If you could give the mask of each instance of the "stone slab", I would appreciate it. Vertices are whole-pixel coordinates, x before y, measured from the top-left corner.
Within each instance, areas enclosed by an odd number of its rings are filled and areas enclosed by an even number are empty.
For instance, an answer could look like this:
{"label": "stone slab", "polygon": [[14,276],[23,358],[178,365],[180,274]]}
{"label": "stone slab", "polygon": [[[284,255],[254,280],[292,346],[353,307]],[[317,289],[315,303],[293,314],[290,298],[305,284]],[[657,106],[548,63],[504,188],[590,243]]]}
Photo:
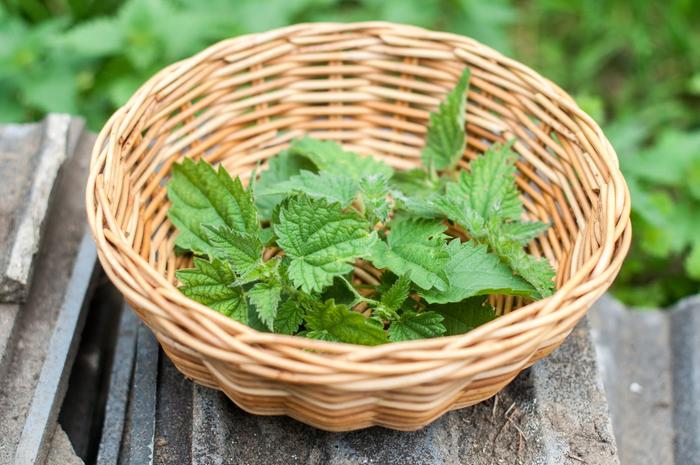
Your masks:
{"label": "stone slab", "polygon": [[0,302],[21,302],[27,299],[36,255],[40,244],[45,217],[58,173],[69,152],[70,115],[49,114],[42,123],[23,125],[0,125],[0,177],[3,181],[0,185]]}
{"label": "stone slab", "polygon": [[94,135],[83,132],[84,123],[80,120],[72,119],[68,138],[69,154],[54,187],[49,209],[44,226],[44,238],[35,257],[34,274],[26,301],[20,304],[14,318],[8,318],[13,330],[2,356],[4,361],[0,375],[0,463],[13,463],[14,456],[49,348],[49,344],[64,300],[67,287],[85,229],[84,189],[90,152],[94,141]]}
{"label": "stone slab", "polygon": [[154,465],[169,465],[177,463],[191,464],[191,452],[192,430],[191,423],[192,415],[193,383],[181,375],[170,360],[161,353],[158,371],[158,386],[168,386],[168,389],[158,389],[154,460]]}
{"label": "stone slab", "polygon": [[618,463],[617,449],[609,414],[602,376],[597,360],[590,332],[590,324],[585,318],[568,337],[565,343],[548,357],[535,365],[531,372],[535,394],[535,407],[537,422],[540,432],[547,458],[546,463]]}
{"label": "stone slab", "polygon": [[674,448],[676,463],[700,465],[700,295],[680,301],[671,311],[671,346],[673,357],[673,386],[674,408],[673,422],[675,431],[674,442]]}
{"label": "stone slab", "polygon": [[653,465],[674,463],[672,411],[672,382],[669,367],[671,362],[669,322],[662,313],[650,311],[631,311],[609,296],[604,296],[591,310],[591,319],[611,410],[611,418],[619,449],[620,458],[623,464]]}
{"label": "stone slab", "polygon": [[[153,457],[141,455],[143,463],[209,465],[246,464],[283,465],[354,465],[365,464],[420,465],[549,464],[618,464],[615,442],[607,415],[607,406],[587,325],[584,321],[573,332],[562,347],[551,356],[525,371],[493,399],[465,409],[448,413],[424,429],[414,432],[401,432],[380,428],[374,428],[346,433],[331,433],[318,430],[286,417],[267,417],[251,415],[241,410],[220,392],[196,385],[184,379],[162,355],[158,366]],[[147,432],[140,435],[142,445],[149,441],[152,422],[145,416],[136,422],[131,411],[127,416],[119,463],[133,463],[134,430],[138,425]],[[144,390],[135,371],[131,389]],[[147,341],[147,353],[152,350],[151,341]]]}
{"label": "stone slab", "polygon": [[621,462],[625,465],[647,465],[667,464],[690,465],[700,464],[700,352],[700,297],[689,298],[666,310],[631,309],[609,296],[604,296],[593,308],[590,314],[598,357],[602,366],[613,426],[619,449]]}
{"label": "stone slab", "polygon": [[193,391],[192,465],[247,464],[323,464],[352,465],[367,464],[426,465],[449,464],[617,464],[615,441],[607,415],[607,407],[593,349],[585,322],[567,340],[562,348],[521,375],[494,399],[472,407],[449,413],[420,431],[406,433],[377,428],[345,433],[331,433],[320,431],[285,417],[259,417],[248,414],[237,408],[221,393],[197,385]]}

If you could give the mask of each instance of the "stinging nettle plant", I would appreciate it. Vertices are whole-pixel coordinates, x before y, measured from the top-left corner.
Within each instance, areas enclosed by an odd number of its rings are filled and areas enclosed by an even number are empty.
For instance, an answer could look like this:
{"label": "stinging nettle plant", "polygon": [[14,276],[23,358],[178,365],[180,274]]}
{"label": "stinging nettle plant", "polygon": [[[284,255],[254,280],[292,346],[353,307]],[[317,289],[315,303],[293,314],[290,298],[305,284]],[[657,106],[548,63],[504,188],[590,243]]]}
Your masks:
{"label": "stinging nettle plant", "polygon": [[[193,268],[176,272],[184,295],[257,330],[365,345],[460,334],[496,317],[486,299],[489,294],[514,295],[534,300],[552,294],[554,271],[546,260],[529,255],[523,247],[549,227],[541,222],[522,222],[523,208],[515,182],[515,155],[510,144],[495,144],[471,163],[469,172],[456,169],[465,148],[465,110],[469,73],[466,68],[457,84],[431,116],[420,168],[397,172],[383,162],[347,151],[336,143],[307,137],[293,141],[290,147],[269,160],[269,167],[245,187],[239,178],[232,179],[222,166],[216,170],[206,162],[187,159],[174,166],[167,193],[171,204],[168,215],[178,231],[175,244],[178,251],[194,253]],[[358,284],[352,281],[356,265],[382,271],[376,284]]]}

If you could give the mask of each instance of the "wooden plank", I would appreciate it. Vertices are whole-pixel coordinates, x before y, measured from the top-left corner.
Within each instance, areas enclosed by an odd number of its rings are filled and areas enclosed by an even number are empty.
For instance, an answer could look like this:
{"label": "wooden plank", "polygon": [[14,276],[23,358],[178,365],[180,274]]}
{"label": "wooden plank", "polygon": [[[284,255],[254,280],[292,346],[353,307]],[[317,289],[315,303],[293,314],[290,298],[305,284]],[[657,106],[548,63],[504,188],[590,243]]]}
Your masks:
{"label": "wooden plank", "polygon": [[120,458],[120,463],[132,465],[152,465],[155,434],[157,387],[159,348],[157,341],[149,328],[142,324],[138,328],[136,355],[129,407],[125,428],[127,433],[121,449],[124,456]]}
{"label": "wooden plank", "polygon": [[115,350],[112,364],[104,419],[97,460],[97,465],[117,465],[122,439],[131,379],[133,370],[139,321],[131,309],[125,304],[122,312],[117,343]]}
{"label": "wooden plank", "polygon": [[25,125],[0,125],[0,174],[3,181],[0,185],[0,302],[21,302],[26,300],[34,267],[35,256],[39,249],[46,215],[49,207],[50,199],[60,169],[68,155],[69,135],[72,117],[64,114],[49,114],[41,124]]}
{"label": "wooden plank", "polygon": [[85,311],[96,272],[96,249],[92,239],[87,233],[82,240],[60,312],[50,341],[48,350],[34,394],[15,455],[15,465],[34,465],[42,463],[45,459],[47,441],[51,439],[59,409],[64,397],[68,379],[80,338],[85,319]]}

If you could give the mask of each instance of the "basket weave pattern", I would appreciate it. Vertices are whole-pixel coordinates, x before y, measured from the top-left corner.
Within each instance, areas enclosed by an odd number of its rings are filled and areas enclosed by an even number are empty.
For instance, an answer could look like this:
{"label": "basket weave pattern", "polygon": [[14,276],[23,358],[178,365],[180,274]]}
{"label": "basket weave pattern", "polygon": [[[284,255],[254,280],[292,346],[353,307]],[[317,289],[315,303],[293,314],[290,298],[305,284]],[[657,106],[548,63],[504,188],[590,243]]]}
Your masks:
{"label": "basket weave pattern", "polygon": [[[87,192],[88,217],[104,270],[149,327],[180,371],[198,383],[223,390],[241,408],[259,415],[285,414],[325,430],[344,431],[375,425],[404,430],[418,429],[449,410],[474,404],[494,395],[522,370],[557,347],[614,278],[630,245],[629,195],[614,152],[598,126],[560,89],[528,68],[466,37],[388,23],[320,24],[299,25],[223,41],[194,56],[165,68],[143,85],[131,99],[113,115],[100,134],[93,153]],[[518,181],[528,218],[551,223],[551,229],[528,247],[533,254],[546,257],[557,269],[557,292],[547,299],[527,304],[515,297],[491,296],[501,317],[464,335],[367,347],[257,332],[185,297],[176,288],[175,270],[188,266],[188,258],[174,255],[175,230],[167,218],[166,184],[172,164],[186,156],[222,164],[232,174],[247,179],[255,167],[304,134],[338,141],[348,149],[379,158],[400,170],[418,166],[429,114],[455,82],[465,65],[472,69],[467,108],[468,145],[460,164],[462,168],[494,142],[516,139]],[[358,268],[356,280],[372,281],[372,275]]]}

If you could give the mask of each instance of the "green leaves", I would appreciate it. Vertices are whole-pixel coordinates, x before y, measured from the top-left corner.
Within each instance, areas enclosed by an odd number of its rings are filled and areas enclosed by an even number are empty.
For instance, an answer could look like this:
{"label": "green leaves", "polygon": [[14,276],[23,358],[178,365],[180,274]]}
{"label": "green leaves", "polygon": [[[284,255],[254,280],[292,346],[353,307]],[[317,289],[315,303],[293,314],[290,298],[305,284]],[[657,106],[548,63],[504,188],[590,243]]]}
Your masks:
{"label": "green leaves", "polygon": [[474,209],[470,203],[468,198],[462,193],[460,188],[455,184],[448,184],[446,190],[445,196],[431,201],[435,208],[443,214],[449,219],[465,228],[469,233],[471,237],[479,240],[483,239],[487,236],[486,219]]}
{"label": "green leaves", "polygon": [[322,171],[317,174],[304,170],[287,180],[265,189],[258,189],[257,195],[262,196],[278,194],[287,195],[291,193],[303,193],[313,198],[321,198],[331,202],[338,202],[344,207],[351,203],[358,191],[358,185],[354,179],[344,174],[338,174]]}
{"label": "green leaves", "polygon": [[396,312],[408,298],[411,286],[411,281],[408,275],[402,275],[382,294],[380,302],[382,306],[389,312]]}
{"label": "green leaves", "polygon": [[287,193],[275,194],[259,195],[260,192],[272,191],[279,183],[287,181],[294,176],[299,174],[302,170],[311,171],[315,171],[315,165],[308,159],[285,150],[269,160],[268,168],[260,174],[255,186],[255,199],[257,208],[262,219],[270,219],[272,215],[272,210],[283,200],[287,197]]}
{"label": "green leaves", "polygon": [[176,276],[183,284],[179,289],[186,296],[243,323],[247,323],[248,319],[246,301],[241,287],[234,287],[235,275],[230,267],[225,261],[215,260],[211,263],[201,259],[194,259],[195,268],[176,271]]}
{"label": "green leaves", "polygon": [[210,244],[207,233],[202,226],[206,224],[215,227],[226,226],[240,233],[259,234],[260,228],[251,190],[244,189],[240,179],[232,180],[226,171],[221,167],[217,172],[204,161],[196,162],[186,158],[182,164],[173,165],[173,174],[168,186],[168,197],[172,204],[168,212],[168,216],[179,231],[175,243],[177,247],[212,256],[216,253]]}
{"label": "green leaves", "polygon": [[[260,319],[270,330],[274,329],[275,318],[276,318],[282,290],[281,286],[274,283],[266,282],[259,282],[248,291],[247,294],[251,302],[255,307]],[[281,322],[280,325],[285,325],[285,322]],[[285,314],[285,319],[289,318]]]}
{"label": "green leaves", "polygon": [[446,245],[444,232],[446,228],[443,224],[434,221],[409,219],[391,222],[391,232],[388,236],[387,242],[377,241],[372,249],[372,261],[378,268],[386,268],[398,275],[410,274],[410,279],[420,287],[427,290],[434,287],[438,290],[444,290],[448,287],[447,277],[444,272],[444,268],[449,261],[449,256]]}
{"label": "green leaves", "polygon": [[338,144],[332,141],[323,141],[309,137],[305,137],[294,142],[289,149],[291,153],[302,156],[312,161],[319,170],[334,174],[346,176],[356,180],[372,175],[383,175],[388,178],[392,176],[393,170],[387,165],[370,157],[362,157],[352,152],[346,151]]}
{"label": "green leaves", "polygon": [[514,275],[509,266],[502,262],[497,255],[488,253],[485,245],[480,245],[470,241],[463,243],[456,239],[450,242],[447,249],[450,258],[444,268],[449,284],[445,290],[439,291],[435,289],[429,290],[420,290],[420,295],[429,303],[436,303],[459,302],[469,297],[486,294],[500,294],[532,296],[536,294],[536,289],[524,279]]}
{"label": "green leaves", "polygon": [[383,328],[374,321],[366,318],[360,314],[352,311],[343,305],[336,305],[331,299],[323,303],[316,303],[306,314],[305,319],[306,325],[310,332],[310,337],[314,337],[319,339],[366,345],[377,345],[387,342],[387,337]]}
{"label": "green leaves", "polygon": [[306,292],[319,291],[332,283],[333,277],[351,272],[354,259],[365,256],[376,240],[376,235],[369,232],[369,224],[354,212],[345,212],[338,203],[329,203],[323,199],[314,199],[301,195],[289,199],[286,205],[282,207],[279,217],[279,223],[274,225],[274,230],[278,238],[278,244],[291,260],[288,270],[289,277],[295,286]]}
{"label": "green leaves", "polygon": [[485,154],[471,162],[469,174],[463,171],[459,185],[471,208],[486,221],[495,216],[508,220],[518,219],[522,213],[522,206],[514,179],[516,171],[514,165],[517,155],[510,148],[511,144],[500,144],[490,147]]}
{"label": "green leaves", "polygon": [[519,243],[525,245],[537,237],[548,229],[550,225],[536,221],[534,222],[513,222],[502,224],[502,233],[510,239]]}
{"label": "green leaves", "polygon": [[526,253],[523,249],[521,244],[509,238],[501,233],[497,229],[489,232],[488,242],[498,256],[506,263],[510,266],[512,270],[532,285],[538,292],[539,296],[545,297],[551,294],[554,285],[553,280],[555,273],[550,264],[544,259],[539,259]]}
{"label": "green leaves", "polygon": [[263,244],[258,237],[247,233],[243,233],[236,231],[225,225],[215,226],[207,224],[202,226],[207,238],[210,248],[211,254],[215,257],[221,260],[228,260],[239,275],[246,275],[248,272],[262,261]]}
{"label": "green leaves", "polygon": [[[248,190],[221,169],[187,159],[173,167],[173,176],[168,185],[169,216],[179,231],[175,246],[209,259],[195,258],[195,268],[177,272],[184,294],[258,330],[339,342],[370,345],[462,333],[495,317],[480,295],[499,294],[538,297],[551,291],[553,271],[547,262],[527,255],[522,247],[545,230],[546,224],[521,222],[522,206],[514,179],[516,157],[509,145],[495,146],[473,162],[469,174],[452,171],[464,147],[464,106],[467,72],[431,120],[433,124],[424,155],[429,168],[395,174],[383,163],[346,151],[336,143],[305,138],[291,143],[291,147],[272,160]],[[368,273],[379,273],[380,285],[363,277],[369,263],[375,268]],[[463,227],[469,240],[463,243]],[[258,210],[263,210],[263,229]]]}
{"label": "green leaves", "polygon": [[60,44],[66,46],[74,52],[89,58],[105,56],[118,51],[124,44],[125,40],[123,32],[115,21],[105,18],[99,18],[85,22],[74,28],[62,36]]}
{"label": "green leaves", "polygon": [[[524,245],[545,230],[546,226],[538,222],[520,222],[519,218],[522,213],[522,206],[514,180],[515,170],[514,163],[517,156],[510,150],[510,144],[494,147],[471,163],[471,173],[462,173],[459,183],[449,183],[444,196],[435,200],[431,203],[449,219],[465,228],[472,238],[487,245],[512,271],[530,284],[537,292],[527,291],[521,284],[510,289],[506,287],[499,292],[541,297],[550,295],[554,286],[554,271],[547,261],[530,256],[522,249]],[[425,299],[432,298],[442,302],[457,300],[480,293],[468,294],[453,287],[451,292],[441,296],[434,295]],[[494,292],[494,289],[484,289],[488,292]],[[506,284],[494,282],[493,285]]]}
{"label": "green leaves", "polygon": [[274,322],[274,332],[282,334],[292,335],[296,333],[303,321],[304,311],[302,307],[296,302],[292,300],[285,300],[279,307]]}
{"label": "green leaves", "polygon": [[450,303],[441,305],[432,305],[427,308],[431,311],[438,314],[443,317],[442,323],[446,330],[444,335],[449,336],[461,334],[465,333],[475,328],[492,320],[496,317],[495,313],[492,307],[487,303],[483,297],[473,297],[461,302]]}
{"label": "green leaves", "polygon": [[446,328],[442,323],[444,317],[437,313],[431,311],[419,313],[409,311],[402,314],[400,318],[392,323],[388,331],[390,340],[394,342],[436,337],[442,335],[446,332]]}
{"label": "green leaves", "polygon": [[[629,305],[646,307],[660,307],[669,305],[685,295],[697,293],[700,288],[700,242],[697,238],[700,227],[700,217],[696,212],[700,211],[700,130],[682,132],[676,129],[667,129],[659,134],[655,143],[647,148],[639,147],[638,141],[627,150],[619,152],[621,165],[632,199],[632,228],[634,232],[635,243],[624,265],[613,291]],[[661,274],[653,270],[665,270]]]}
{"label": "green leaves", "polygon": [[440,104],[437,112],[430,115],[430,124],[427,135],[426,144],[421,155],[424,166],[431,172],[454,167],[463,154],[465,146],[465,116],[466,94],[470,74],[469,69],[465,68],[456,86],[446,97],[444,101]]}
{"label": "green leaves", "polygon": [[384,223],[387,219],[392,206],[388,200],[389,190],[388,178],[382,174],[374,174],[362,178],[359,183],[360,193],[360,197],[370,224]]}

